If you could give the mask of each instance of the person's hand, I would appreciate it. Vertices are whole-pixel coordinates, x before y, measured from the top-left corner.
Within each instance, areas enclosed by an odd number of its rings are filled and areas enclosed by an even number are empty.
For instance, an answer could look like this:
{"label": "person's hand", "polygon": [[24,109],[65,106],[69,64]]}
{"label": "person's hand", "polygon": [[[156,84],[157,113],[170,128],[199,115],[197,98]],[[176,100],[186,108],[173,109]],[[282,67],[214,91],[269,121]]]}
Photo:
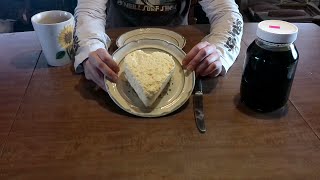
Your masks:
{"label": "person's hand", "polygon": [[190,50],[191,51],[187,54],[182,63],[184,68],[189,70],[192,71],[194,70],[197,76],[206,76],[215,77],[219,75],[221,73],[222,69],[222,64],[220,60],[219,59],[219,54],[215,46],[214,45],[207,42],[200,42]]}
{"label": "person's hand", "polygon": [[90,53],[88,59],[83,63],[84,69],[84,71],[86,79],[94,81],[100,87],[105,90],[104,77],[105,76],[112,82],[116,82],[118,78],[119,67],[118,66],[111,56],[107,51],[107,50],[101,48],[97,50]]}

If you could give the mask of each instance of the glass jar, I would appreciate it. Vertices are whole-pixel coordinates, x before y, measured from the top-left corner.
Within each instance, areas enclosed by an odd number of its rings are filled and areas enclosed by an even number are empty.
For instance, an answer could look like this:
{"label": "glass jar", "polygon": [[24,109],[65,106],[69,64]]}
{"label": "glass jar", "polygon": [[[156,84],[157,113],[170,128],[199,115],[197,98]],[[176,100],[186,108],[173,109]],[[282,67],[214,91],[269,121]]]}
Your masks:
{"label": "glass jar", "polygon": [[241,101],[247,106],[255,111],[264,112],[270,112],[278,109],[282,107],[287,103],[299,58],[298,52],[294,44],[297,37],[298,29],[295,25],[287,22],[275,20],[266,20],[268,21],[263,21],[258,24],[257,33],[257,37],[249,46],[247,50],[240,88]]}

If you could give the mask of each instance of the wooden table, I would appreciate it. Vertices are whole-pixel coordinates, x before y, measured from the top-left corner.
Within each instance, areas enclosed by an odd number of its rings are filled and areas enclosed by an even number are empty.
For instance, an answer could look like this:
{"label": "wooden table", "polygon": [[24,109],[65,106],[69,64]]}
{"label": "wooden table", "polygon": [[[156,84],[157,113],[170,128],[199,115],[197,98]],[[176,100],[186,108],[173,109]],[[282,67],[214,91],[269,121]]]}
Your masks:
{"label": "wooden table", "polygon": [[[243,60],[247,46],[255,37],[256,24],[245,24],[245,28],[241,52],[236,62],[226,76],[205,81],[205,110],[207,133],[201,134],[197,131],[193,115],[192,98],[178,111],[166,117],[147,119],[129,115],[116,106],[105,92],[94,90],[94,84],[85,80],[84,75],[78,75],[73,72],[72,65],[63,67],[48,67],[44,58],[34,32],[7,34],[0,35],[0,148],[0,179],[173,179],[315,179],[320,177],[320,98],[319,94],[320,84],[320,28],[312,24],[297,24],[300,30],[299,37],[296,43],[300,53],[300,59],[289,102],[284,110],[265,115],[255,113],[248,110],[239,103],[239,91]],[[208,33],[208,25],[186,26],[171,28],[187,38],[187,44],[184,50],[188,51]],[[124,28],[107,31],[113,40],[130,29]],[[112,50],[116,49],[113,42]]]}

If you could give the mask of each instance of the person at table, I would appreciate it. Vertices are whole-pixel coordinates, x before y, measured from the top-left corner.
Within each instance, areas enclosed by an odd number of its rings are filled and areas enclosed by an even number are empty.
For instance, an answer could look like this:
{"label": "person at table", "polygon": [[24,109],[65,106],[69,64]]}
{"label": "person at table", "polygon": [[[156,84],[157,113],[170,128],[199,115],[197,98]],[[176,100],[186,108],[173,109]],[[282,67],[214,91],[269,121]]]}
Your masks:
{"label": "person at table", "polygon": [[[187,25],[189,9],[191,0],[79,0],[75,12],[76,23],[75,34],[75,46],[76,52],[74,66],[76,72],[80,73],[84,71],[86,79],[93,81],[102,88],[105,89],[103,78],[104,74],[111,82],[116,82],[118,78],[119,67],[118,66],[107,51],[111,41],[107,34],[105,34],[105,29],[121,27],[158,26],[172,26]],[[233,64],[240,51],[240,43],[242,35],[243,23],[242,15],[239,12],[238,7],[234,0],[203,0],[199,2],[209,20],[210,24],[210,33],[200,42],[189,51],[183,61],[183,67],[189,70],[195,71],[198,76],[206,76],[215,77],[219,75],[224,75]]]}

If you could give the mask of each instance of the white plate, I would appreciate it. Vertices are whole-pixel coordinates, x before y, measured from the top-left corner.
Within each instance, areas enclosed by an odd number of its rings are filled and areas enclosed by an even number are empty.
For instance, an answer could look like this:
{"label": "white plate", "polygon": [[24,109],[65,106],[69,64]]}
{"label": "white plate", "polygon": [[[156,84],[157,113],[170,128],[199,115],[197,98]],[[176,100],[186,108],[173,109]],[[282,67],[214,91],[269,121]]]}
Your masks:
{"label": "white plate", "polygon": [[[182,61],[186,54],[178,47],[171,43],[165,41],[159,40],[144,39],[142,40],[134,41],[127,44],[123,46],[113,53],[113,58],[118,64],[120,68],[118,83],[112,83],[105,78],[105,83],[107,91],[110,96],[115,103],[121,108],[129,113],[133,114],[137,116],[148,117],[157,117],[166,115],[176,110],[182,106],[189,98],[193,90],[195,82],[195,76],[194,72],[187,71],[181,68]],[[139,49],[149,53],[156,51],[161,51],[167,53],[171,55],[175,61],[176,65],[174,73],[166,88],[163,91],[152,107],[146,108],[136,94],[126,79],[124,75],[124,67],[123,60],[126,55],[134,51]]]}
{"label": "white plate", "polygon": [[116,43],[118,47],[120,47],[130,42],[143,39],[158,39],[170,42],[174,44],[182,49],[185,45],[186,41],[184,37],[176,32],[165,29],[159,28],[139,28],[141,29],[136,29],[125,33],[120,36],[117,40]]}

